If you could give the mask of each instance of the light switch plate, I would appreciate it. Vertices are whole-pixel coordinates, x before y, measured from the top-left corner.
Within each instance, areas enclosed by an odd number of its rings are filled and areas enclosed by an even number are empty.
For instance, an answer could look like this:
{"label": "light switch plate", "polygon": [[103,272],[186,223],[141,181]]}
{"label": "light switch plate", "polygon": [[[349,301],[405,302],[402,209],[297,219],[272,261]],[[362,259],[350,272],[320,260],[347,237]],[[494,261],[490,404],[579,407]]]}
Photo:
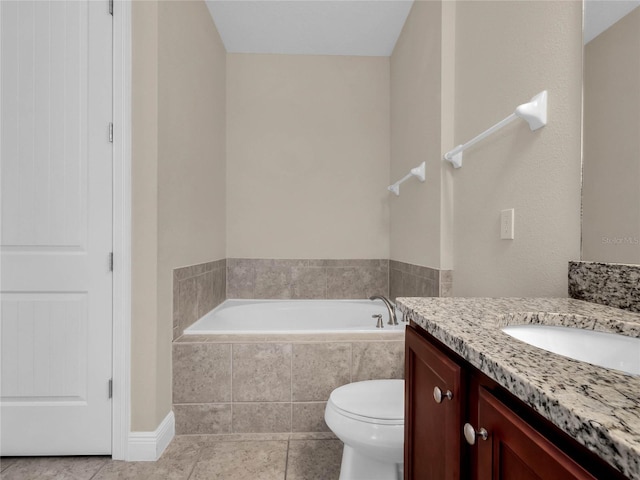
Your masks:
{"label": "light switch plate", "polygon": [[501,229],[500,238],[514,240],[514,209],[507,209],[501,211]]}

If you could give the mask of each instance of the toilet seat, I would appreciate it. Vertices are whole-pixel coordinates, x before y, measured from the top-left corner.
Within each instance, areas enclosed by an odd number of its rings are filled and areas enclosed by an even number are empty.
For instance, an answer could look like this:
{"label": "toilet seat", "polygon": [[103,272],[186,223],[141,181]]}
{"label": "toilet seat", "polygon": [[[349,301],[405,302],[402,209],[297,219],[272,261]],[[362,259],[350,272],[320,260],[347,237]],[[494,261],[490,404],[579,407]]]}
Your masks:
{"label": "toilet seat", "polygon": [[404,380],[369,380],[345,385],[336,389],[331,393],[328,404],[339,413],[349,418],[363,422],[382,425],[404,425]]}

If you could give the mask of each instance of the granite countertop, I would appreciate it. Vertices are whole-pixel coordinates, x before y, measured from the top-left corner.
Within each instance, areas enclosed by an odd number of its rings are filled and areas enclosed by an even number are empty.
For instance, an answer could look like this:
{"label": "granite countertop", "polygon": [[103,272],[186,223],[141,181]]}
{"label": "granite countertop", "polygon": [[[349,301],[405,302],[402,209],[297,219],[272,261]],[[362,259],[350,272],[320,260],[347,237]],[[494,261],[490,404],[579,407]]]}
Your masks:
{"label": "granite countertop", "polygon": [[500,330],[502,326],[532,323],[560,325],[620,333],[640,338],[640,314],[572,299],[557,298],[397,298],[398,307],[408,319],[413,321],[564,431],[630,478],[640,479],[640,377],[574,360],[536,348],[509,336]]}

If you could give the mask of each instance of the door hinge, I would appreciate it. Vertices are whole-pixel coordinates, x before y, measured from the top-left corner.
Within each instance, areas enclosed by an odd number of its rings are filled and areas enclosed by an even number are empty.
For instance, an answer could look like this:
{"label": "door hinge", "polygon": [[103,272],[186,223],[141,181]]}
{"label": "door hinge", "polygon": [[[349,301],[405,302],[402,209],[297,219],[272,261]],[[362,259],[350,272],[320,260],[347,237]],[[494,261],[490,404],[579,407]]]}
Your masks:
{"label": "door hinge", "polygon": [[109,14],[113,16],[113,9],[114,7],[113,0],[109,0]]}
{"label": "door hinge", "polygon": [[110,252],[109,255],[108,264],[109,262],[109,271],[113,272],[114,266],[114,256],[113,252]]}
{"label": "door hinge", "polygon": [[111,121],[109,124],[109,142],[113,143],[113,124]]}
{"label": "door hinge", "polygon": [[109,379],[108,384],[108,397],[110,400],[113,396],[113,380],[111,379]]}

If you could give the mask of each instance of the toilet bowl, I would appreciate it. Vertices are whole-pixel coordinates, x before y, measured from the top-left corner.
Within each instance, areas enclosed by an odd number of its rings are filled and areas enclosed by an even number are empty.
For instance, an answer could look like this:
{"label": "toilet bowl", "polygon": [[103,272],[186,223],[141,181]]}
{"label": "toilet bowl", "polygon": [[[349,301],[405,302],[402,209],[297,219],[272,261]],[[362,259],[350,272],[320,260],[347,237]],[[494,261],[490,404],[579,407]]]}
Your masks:
{"label": "toilet bowl", "polygon": [[371,380],[348,384],[335,389],[331,394],[325,409],[325,423],[344,444],[340,480],[401,480],[403,476],[404,418],[404,380]]}

